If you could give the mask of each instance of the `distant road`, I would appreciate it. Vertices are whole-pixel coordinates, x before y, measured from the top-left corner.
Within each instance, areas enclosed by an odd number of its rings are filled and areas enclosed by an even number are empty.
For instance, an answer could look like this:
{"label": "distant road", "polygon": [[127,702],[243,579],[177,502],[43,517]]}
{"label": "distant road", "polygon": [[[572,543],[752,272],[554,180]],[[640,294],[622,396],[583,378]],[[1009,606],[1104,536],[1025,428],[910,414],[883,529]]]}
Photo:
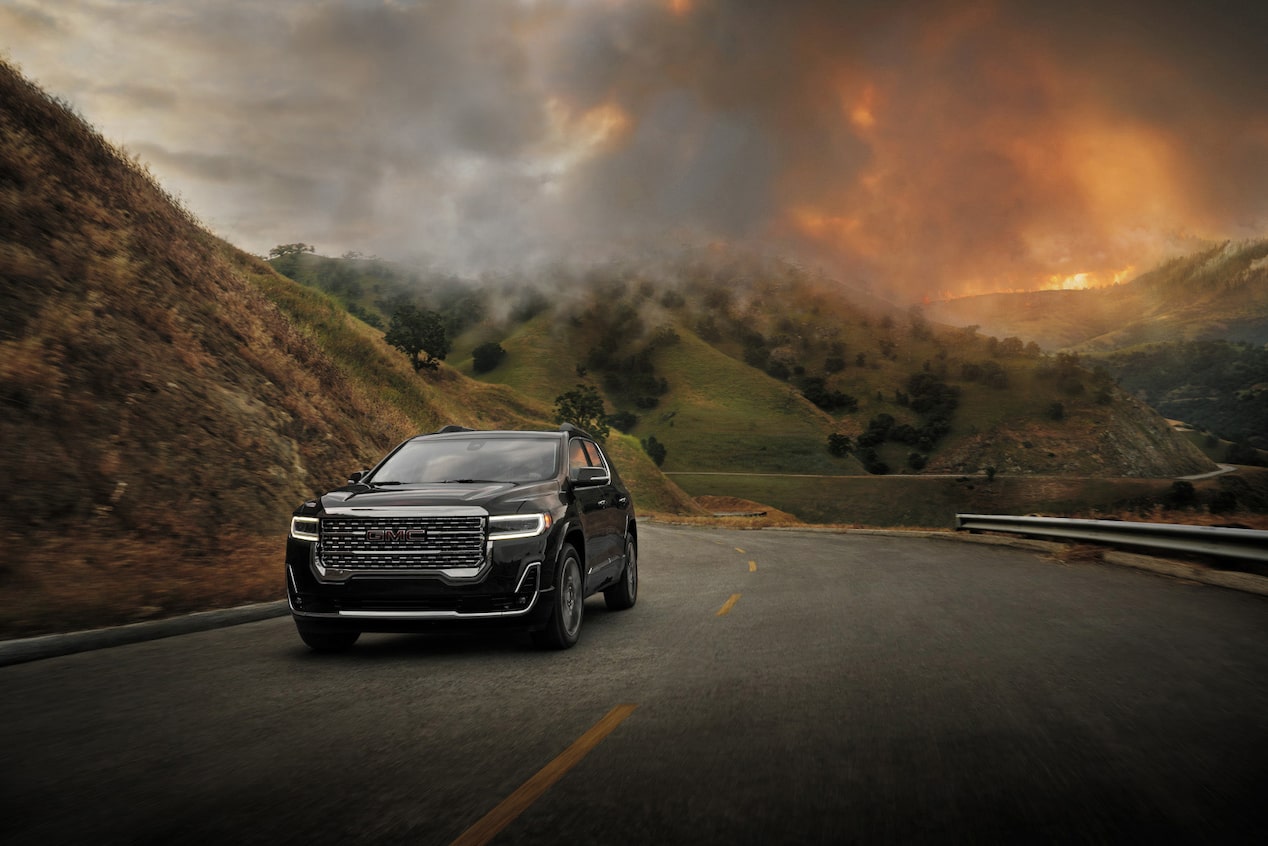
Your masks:
{"label": "distant road", "polygon": [[1205,473],[1178,477],[1179,480],[1188,481],[1195,481],[1212,478],[1234,472],[1238,470],[1237,466],[1226,464],[1218,464],[1218,470]]}
{"label": "distant road", "polygon": [[914,538],[805,532],[753,532],[643,526],[642,593],[634,610],[615,613],[590,600],[580,645],[564,653],[533,652],[523,636],[366,636],[350,653],[331,657],[308,653],[285,618],[0,668],[0,826],[6,846],[72,843],[456,843],[551,844],[1130,841],[1258,842],[1268,823],[1268,649],[1268,602],[1259,597],[1093,564],[1061,563],[1021,550]]}

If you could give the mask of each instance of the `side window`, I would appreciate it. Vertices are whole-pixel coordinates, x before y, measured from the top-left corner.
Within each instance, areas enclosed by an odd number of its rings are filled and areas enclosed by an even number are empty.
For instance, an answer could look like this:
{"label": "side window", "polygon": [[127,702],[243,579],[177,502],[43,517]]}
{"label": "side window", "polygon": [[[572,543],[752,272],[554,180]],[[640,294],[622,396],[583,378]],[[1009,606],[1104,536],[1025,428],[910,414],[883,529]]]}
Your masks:
{"label": "side window", "polygon": [[584,467],[598,468],[607,473],[606,465],[598,446],[591,442],[578,439],[571,441],[569,471],[575,476],[576,471]]}
{"label": "side window", "polygon": [[575,439],[570,442],[569,451],[569,471],[571,475],[575,476],[577,471],[584,467],[590,466],[590,459],[587,453],[584,443],[579,439]]}
{"label": "side window", "polygon": [[600,469],[607,473],[606,463],[598,446],[594,443],[590,441],[583,441],[589,460],[588,466]]}

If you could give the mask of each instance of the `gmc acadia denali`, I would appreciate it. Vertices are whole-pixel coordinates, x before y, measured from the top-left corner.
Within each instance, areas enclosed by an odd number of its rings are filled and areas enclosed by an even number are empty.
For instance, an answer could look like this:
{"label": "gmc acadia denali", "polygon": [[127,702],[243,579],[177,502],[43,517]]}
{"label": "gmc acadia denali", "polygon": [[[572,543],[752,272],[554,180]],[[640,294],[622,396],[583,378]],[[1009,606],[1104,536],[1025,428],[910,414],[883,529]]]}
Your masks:
{"label": "gmc acadia denali", "polygon": [[362,631],[407,632],[460,624],[507,625],[528,629],[538,646],[566,650],[579,640],[585,598],[602,590],[608,608],[628,609],[636,602],[638,534],[629,492],[599,444],[586,433],[566,423],[557,431],[478,431],[452,426],[402,442],[373,469],[353,474],[347,485],[301,505],[292,516],[286,555],[288,598],[300,638],[315,651],[334,651],[352,646]]}

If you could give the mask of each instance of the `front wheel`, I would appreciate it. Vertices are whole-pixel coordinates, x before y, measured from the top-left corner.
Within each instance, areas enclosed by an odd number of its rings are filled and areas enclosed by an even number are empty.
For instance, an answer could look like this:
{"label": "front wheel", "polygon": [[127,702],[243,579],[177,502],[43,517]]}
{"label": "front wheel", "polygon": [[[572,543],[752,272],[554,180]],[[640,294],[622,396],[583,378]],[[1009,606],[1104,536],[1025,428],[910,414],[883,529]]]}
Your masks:
{"label": "front wheel", "polygon": [[355,630],[337,629],[296,621],[296,625],[299,636],[308,647],[318,652],[335,652],[348,649],[358,640],[361,633]]}
{"label": "front wheel", "polygon": [[584,598],[579,557],[571,545],[565,545],[555,588],[552,595],[553,609],[545,628],[532,632],[533,641],[538,647],[559,650],[571,648],[579,638],[583,616]]}
{"label": "front wheel", "polygon": [[615,585],[604,590],[604,597],[607,607],[612,610],[624,610],[634,607],[637,598],[638,584],[637,551],[633,538],[627,535],[625,539],[625,566],[620,581]]}

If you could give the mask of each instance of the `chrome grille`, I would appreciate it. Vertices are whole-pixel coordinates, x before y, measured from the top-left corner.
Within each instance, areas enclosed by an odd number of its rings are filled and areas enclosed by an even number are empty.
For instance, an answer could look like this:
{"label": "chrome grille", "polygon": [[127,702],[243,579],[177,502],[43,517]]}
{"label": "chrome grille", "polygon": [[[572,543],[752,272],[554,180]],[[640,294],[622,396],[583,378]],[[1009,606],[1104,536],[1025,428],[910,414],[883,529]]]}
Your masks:
{"label": "chrome grille", "polygon": [[480,567],[484,561],[485,535],[485,518],[481,516],[418,516],[365,517],[331,516],[321,518],[318,551],[324,567],[341,570],[380,571],[467,568]]}

